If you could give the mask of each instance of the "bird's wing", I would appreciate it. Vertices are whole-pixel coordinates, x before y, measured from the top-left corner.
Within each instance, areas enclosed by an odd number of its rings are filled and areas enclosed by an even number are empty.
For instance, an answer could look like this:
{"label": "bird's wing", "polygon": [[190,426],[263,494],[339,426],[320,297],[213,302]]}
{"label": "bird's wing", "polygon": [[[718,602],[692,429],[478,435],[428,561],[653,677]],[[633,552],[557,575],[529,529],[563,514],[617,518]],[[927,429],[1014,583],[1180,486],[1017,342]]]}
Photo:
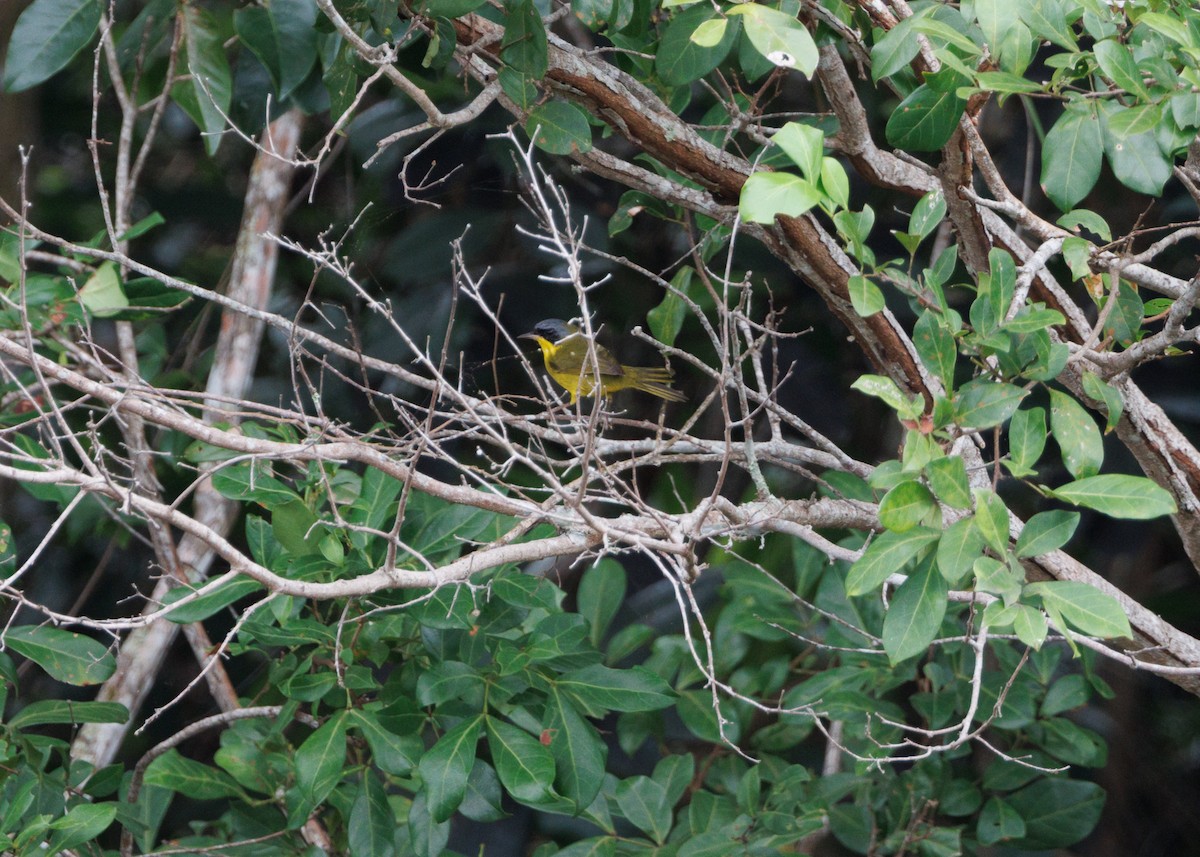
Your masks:
{"label": "bird's wing", "polygon": [[[558,372],[579,374],[579,366],[588,366],[584,371],[590,373],[592,364],[589,358],[588,340],[580,333],[576,333],[557,342],[554,356],[550,358],[551,368]],[[620,376],[625,373],[613,354],[601,345],[595,345],[594,350],[595,361],[601,376]]]}

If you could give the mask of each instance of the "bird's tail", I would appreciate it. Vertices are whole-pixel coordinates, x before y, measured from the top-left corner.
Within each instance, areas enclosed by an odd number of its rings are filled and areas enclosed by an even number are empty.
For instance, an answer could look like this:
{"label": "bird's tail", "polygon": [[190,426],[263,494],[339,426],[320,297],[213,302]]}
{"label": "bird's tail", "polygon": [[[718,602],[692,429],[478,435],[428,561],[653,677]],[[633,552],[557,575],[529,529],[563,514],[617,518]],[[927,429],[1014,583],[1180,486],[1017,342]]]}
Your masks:
{"label": "bird's tail", "polygon": [[670,386],[673,376],[671,369],[660,367],[626,367],[622,366],[629,387],[660,397],[668,401],[681,402],[686,401],[686,396]]}

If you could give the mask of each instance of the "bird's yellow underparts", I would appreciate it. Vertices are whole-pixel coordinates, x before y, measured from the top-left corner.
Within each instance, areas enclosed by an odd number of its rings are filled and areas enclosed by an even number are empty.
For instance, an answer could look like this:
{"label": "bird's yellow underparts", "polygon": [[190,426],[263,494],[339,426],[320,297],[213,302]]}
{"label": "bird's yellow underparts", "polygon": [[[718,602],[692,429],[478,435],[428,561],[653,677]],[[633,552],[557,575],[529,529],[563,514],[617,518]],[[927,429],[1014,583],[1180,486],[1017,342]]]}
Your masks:
{"label": "bird's yellow underparts", "polygon": [[674,374],[667,367],[634,367],[620,364],[610,351],[587,337],[577,326],[558,319],[547,319],[538,323],[532,332],[519,336],[535,340],[540,347],[547,372],[556,383],[568,392],[572,405],[580,396],[589,397],[595,395],[598,385],[601,397],[607,397],[620,390],[629,388],[643,391],[667,400],[679,402],[687,400],[684,395],[670,386]]}

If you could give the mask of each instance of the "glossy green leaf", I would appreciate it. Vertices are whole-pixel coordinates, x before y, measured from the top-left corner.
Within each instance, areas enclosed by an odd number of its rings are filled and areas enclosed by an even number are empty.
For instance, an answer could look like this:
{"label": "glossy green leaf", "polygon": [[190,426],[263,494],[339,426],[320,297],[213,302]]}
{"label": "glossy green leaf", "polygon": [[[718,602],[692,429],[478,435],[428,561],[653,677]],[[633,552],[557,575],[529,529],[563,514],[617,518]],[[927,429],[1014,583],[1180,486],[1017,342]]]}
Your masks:
{"label": "glossy green leaf", "polygon": [[364,709],[352,709],[350,715],[348,726],[359,730],[370,746],[374,763],[386,773],[398,776],[408,776],[416,766],[417,762],[424,750],[424,746],[419,735],[415,733],[400,733],[386,726],[377,711]]}
{"label": "glossy green leaf", "polygon": [[604,778],[607,748],[594,727],[583,718],[575,708],[570,699],[556,684],[548,688],[544,725],[544,733],[549,751],[555,762],[555,787],[558,793],[573,803],[577,812],[592,804],[601,788]]}
{"label": "glossy green leaf", "polygon": [[625,818],[633,825],[647,834],[658,844],[663,843],[671,827],[671,808],[667,800],[664,788],[653,780],[644,776],[634,776],[620,782],[616,791],[617,804]]}
{"label": "glossy green leaf", "polygon": [[186,46],[186,62],[190,77],[177,84],[172,92],[173,98],[202,130],[206,150],[211,157],[218,149],[224,133],[232,101],[232,76],[216,20],[208,11],[193,4],[185,4],[182,8],[184,38]]}
{"label": "glossy green leaf", "polygon": [[865,553],[851,567],[846,578],[845,588],[848,596],[858,596],[873,592],[893,573],[900,573],[911,560],[935,542],[941,535],[939,531],[923,527],[918,527],[902,532],[886,532],[876,538],[868,547]]}
{"label": "glossy green leaf", "polygon": [[1089,397],[1102,403],[1107,415],[1105,433],[1111,432],[1117,425],[1123,413],[1123,399],[1119,390],[1090,371],[1084,371],[1081,375],[1083,391]]}
{"label": "glossy green leaf", "polygon": [[129,711],[123,704],[112,702],[101,702],[58,700],[39,700],[25,706],[6,722],[12,729],[21,729],[36,725],[55,724],[110,723],[124,723],[128,721]]}
{"label": "glossy green leaf", "polygon": [[1008,435],[1010,457],[1003,462],[1016,477],[1033,475],[1033,469],[1043,452],[1047,435],[1044,409],[1037,407],[1028,409],[1020,409],[1013,414]]}
{"label": "glossy green leaf", "polygon": [[114,801],[94,804],[84,803],[75,805],[62,817],[50,822],[50,828],[56,832],[51,838],[47,851],[52,854],[62,849],[73,849],[96,838],[108,828],[116,818],[118,806]]}
{"label": "glossy green leaf", "polygon": [[1152,130],[1119,138],[1115,133],[1105,133],[1104,138],[1105,151],[1113,171],[1119,181],[1127,187],[1150,196],[1159,196],[1167,180],[1171,177],[1173,162],[1160,148],[1156,135]]}
{"label": "glossy green leaf", "polygon": [[872,59],[871,68],[872,78],[875,82],[895,74],[908,66],[920,51],[920,43],[914,27],[914,17],[902,19],[882,36],[872,47],[871,54]]}
{"label": "glossy green leaf", "polygon": [[1057,777],[1046,777],[1010,795],[1005,799],[1026,824],[1026,835],[1008,844],[1026,850],[1047,850],[1066,847],[1075,844],[1090,833],[1100,818],[1105,799],[1104,789],[1094,783]]}
{"label": "glossy green leaf", "polygon": [[672,290],[667,292],[660,304],[647,312],[647,321],[653,336],[668,346],[674,345],[677,337],[689,312],[689,304],[685,297],[690,297],[695,271],[691,266],[683,266],[671,279]]}
{"label": "glossy green leaf", "polygon": [[928,370],[937,375],[948,391],[953,389],[954,371],[957,354],[953,335],[943,323],[939,314],[931,309],[926,309],[921,314],[914,327],[913,336],[913,343],[922,362]]}
{"label": "glossy green leaf", "polygon": [[102,318],[112,316],[129,306],[129,301],[124,291],[115,263],[105,262],[97,268],[87,280],[79,292],[80,301],[92,315]]}
{"label": "glossy green leaf", "polygon": [[563,100],[552,100],[539,105],[529,112],[525,127],[527,132],[539,148],[551,154],[564,155],[589,152],[592,147],[592,137],[587,115],[578,105]]}
{"label": "glossy green leaf", "polygon": [[745,221],[761,223],[773,223],[777,215],[797,217],[803,214],[821,202],[822,195],[815,185],[795,175],[777,172],[758,172],[748,178],[742,188],[739,203],[739,211]]}
{"label": "glossy green leaf", "polygon": [[1028,394],[1027,390],[1009,383],[992,381],[982,378],[977,378],[962,385],[955,396],[954,407],[955,420],[965,428],[981,429],[989,428],[1002,423],[1012,416],[1021,402]]}
{"label": "glossy green leaf", "polygon": [[961,457],[952,455],[930,461],[926,466],[926,474],[933,492],[941,502],[958,509],[969,509],[971,504],[971,494],[965,466]]}
{"label": "glossy green leaf", "polygon": [[893,665],[923,652],[936,636],[947,609],[947,583],[933,560],[922,563],[894,593],[884,618],[882,637],[884,647]]}
{"label": "glossy green leaf", "polygon": [[691,41],[701,47],[710,48],[716,46],[723,38],[729,22],[728,18],[718,17],[705,21],[693,31],[690,37]]}
{"label": "glossy green leaf", "polygon": [[880,503],[879,510],[880,521],[889,531],[904,532],[924,522],[937,511],[937,503],[930,491],[918,481],[910,480],[902,482],[889,490]]}
{"label": "glossy green leaf", "polygon": [[1171,494],[1148,478],[1121,474],[1107,474],[1079,479],[1052,491],[1054,496],[1069,503],[1098,511],[1116,518],[1143,520],[1174,513],[1178,510]]}
{"label": "glossy green leaf", "polygon": [[998,554],[1003,555],[1007,552],[1009,536],[1009,512],[1003,501],[993,490],[986,488],[974,488],[974,494],[976,503],[975,522],[986,543]]}
{"label": "glossy green leaf", "polygon": [[973,569],[975,561],[982,555],[986,543],[972,516],[958,520],[944,531],[938,543],[936,557],[939,570],[950,585],[959,585]]}
{"label": "glossy green leaf", "polygon": [[730,51],[741,29],[739,21],[731,20],[720,42],[710,47],[701,46],[691,40],[692,35],[703,23],[717,16],[712,7],[705,3],[687,9],[673,17],[662,37],[656,57],[655,68],[662,81],[669,86],[681,86],[697,80],[716,68]]}
{"label": "glossy green leaf", "polygon": [[1064,465],[1073,476],[1080,478],[1096,475],[1103,463],[1103,442],[1100,432],[1090,414],[1071,396],[1058,390],[1050,389],[1051,404],[1050,421],[1052,433],[1062,452]]}
{"label": "glossy green leaf", "polygon": [[936,151],[946,144],[957,127],[967,102],[952,91],[939,91],[927,84],[920,87],[905,98],[889,117],[885,130],[886,139],[893,147],[915,151]]}
{"label": "glossy green leaf", "polygon": [[1086,104],[1074,103],[1062,114],[1047,135],[1042,150],[1042,167],[1041,184],[1048,197],[1062,210],[1069,210],[1090,192],[1099,177],[1104,150],[1104,138],[1099,117],[1094,107]]}
{"label": "glossy green leaf", "polygon": [[910,216],[908,231],[923,238],[931,234],[940,224],[946,216],[947,208],[944,196],[941,190],[934,190],[927,193],[919,200]]}
{"label": "glossy green leaf", "polygon": [[53,678],[66,683],[81,686],[98,684],[107,680],[116,669],[116,662],[112,653],[102,643],[81,634],[50,626],[20,625],[3,630],[3,642],[6,647],[36,663]]}
{"label": "glossy green leaf", "polygon": [[1016,0],[1013,16],[1027,25],[1035,36],[1049,41],[1068,51],[1075,51],[1078,47],[1070,27],[1067,22],[1066,8],[1061,0]]}
{"label": "glossy green leaf", "polygon": [[747,37],[756,50],[776,66],[796,69],[810,77],[817,67],[819,56],[815,42],[805,27],[793,16],[763,4],[745,3],[726,9],[728,15],[740,15],[743,19]]}
{"label": "glossy green leaf", "polygon": [[973,568],[976,589],[1002,598],[1006,607],[1013,607],[1021,595],[1023,579],[1007,564],[989,556],[982,556],[976,559]]}
{"label": "glossy green leaf", "polygon": [[670,706],[675,696],[669,685],[657,675],[642,667],[627,669],[615,669],[597,664],[563,674],[556,684],[558,688],[583,704],[588,710],[621,711],[627,712],[656,710]]}
{"label": "glossy green leaf", "polygon": [[584,572],[580,579],[577,597],[579,611],[589,621],[589,639],[593,646],[599,647],[624,599],[627,591],[627,579],[623,565],[611,558],[602,558]]}
{"label": "glossy green leaf", "polygon": [[514,0],[506,6],[507,17],[500,54],[503,61],[510,67],[535,79],[543,78],[548,68],[548,44],[546,30],[537,6],[530,0]]}
{"label": "glossy green leaf", "polygon": [[881,311],[886,308],[886,301],[882,290],[863,274],[855,274],[849,278],[847,285],[851,302],[856,313],[862,317],[867,317]]}
{"label": "glossy green leaf", "polygon": [[171,749],[151,762],[143,779],[146,784],[164,788],[196,800],[209,800],[242,795],[241,789],[229,775],[218,769],[184,757],[176,749]]}
{"label": "glossy green leaf", "polygon": [[976,835],[981,845],[991,846],[1025,836],[1026,826],[1022,817],[1006,802],[998,796],[993,796],[987,802],[980,813],[976,827]]}
{"label": "glossy green leaf", "polygon": [[824,156],[824,134],[819,128],[797,122],[788,122],[771,137],[772,144],[779,146],[801,171],[802,176],[811,182],[819,179],[821,162]]}
{"label": "glossy green leaf", "polygon": [[1082,582],[1054,580],[1033,583],[1025,586],[1025,595],[1032,597],[1040,597],[1044,606],[1065,618],[1075,630],[1087,635],[1108,638],[1131,637],[1132,633],[1128,620],[1118,601],[1112,596]]}
{"label": "glossy green leaf", "polygon": [[396,819],[384,788],[373,771],[369,769],[363,771],[362,778],[351,808],[347,830],[350,857],[391,857],[395,852],[395,837]]}
{"label": "glossy green leaf", "polygon": [[1069,541],[1077,528],[1080,518],[1079,513],[1062,510],[1052,510],[1036,514],[1027,521],[1016,543],[1015,550],[1017,556],[1023,558],[1038,556],[1059,549]]}
{"label": "glossy green leaf", "polygon": [[348,719],[343,712],[334,716],[310,735],[297,750],[295,756],[296,782],[302,794],[315,805],[321,803],[341,780],[346,754],[346,739]]}
{"label": "glossy green leaf", "polygon": [[[263,584],[244,576],[238,576],[222,584],[213,591],[199,597],[171,611],[167,616],[169,621],[179,624],[185,624],[205,619],[263,588]],[[164,607],[175,603],[197,591],[200,587],[185,586],[181,585],[169,590],[163,601]]]}
{"label": "glossy green leaf", "polygon": [[429,815],[438,823],[447,821],[462,802],[467,788],[467,779],[474,762],[483,719],[481,715],[476,715],[465,720],[446,733],[421,757],[418,768],[425,785]]}
{"label": "glossy green leaf", "polygon": [[4,66],[3,88],[11,93],[26,90],[46,80],[67,66],[76,55],[89,44],[96,33],[101,16],[102,4],[97,0],[34,0],[19,16],[11,33]]}
{"label": "glossy green leaf", "polygon": [[526,731],[490,715],[487,719],[488,744],[496,771],[504,787],[515,800],[525,803],[537,803],[550,795],[555,775],[555,761],[548,748]]}
{"label": "glossy green leaf", "polygon": [[1013,628],[1019,639],[1026,645],[1036,650],[1040,649],[1048,635],[1048,624],[1045,616],[1042,612],[1024,604],[1017,604],[1013,624]]}
{"label": "glossy green leaf", "polygon": [[1136,98],[1148,99],[1150,95],[1143,82],[1130,46],[1122,44],[1115,39],[1105,39],[1095,43],[1093,51],[1103,73],[1114,83]]}

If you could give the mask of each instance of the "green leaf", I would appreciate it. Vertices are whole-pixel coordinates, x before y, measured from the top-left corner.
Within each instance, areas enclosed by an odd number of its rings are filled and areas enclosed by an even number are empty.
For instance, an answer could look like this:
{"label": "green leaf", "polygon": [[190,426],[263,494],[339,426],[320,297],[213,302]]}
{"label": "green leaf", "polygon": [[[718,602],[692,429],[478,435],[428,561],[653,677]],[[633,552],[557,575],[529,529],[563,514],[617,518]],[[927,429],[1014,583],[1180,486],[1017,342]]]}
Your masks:
{"label": "green leaf", "polygon": [[815,42],[807,30],[795,17],[765,5],[754,3],[745,3],[726,9],[728,15],[739,15],[743,18],[748,39],[758,52],[776,66],[797,69],[810,78],[817,67],[819,56]]}
{"label": "green leaf", "polygon": [[1178,15],[1170,15],[1154,12],[1148,12],[1138,16],[1138,23],[1143,24],[1182,46],[1194,49],[1200,49],[1200,45],[1185,22]]}
{"label": "green leaf", "polygon": [[943,192],[939,189],[926,193],[918,202],[914,208],[910,218],[908,231],[913,234],[925,238],[935,230],[946,216],[947,208]]}
{"label": "green leaf", "polygon": [[123,704],[111,702],[96,702],[60,700],[41,700],[27,705],[8,720],[8,726],[14,729],[22,729],[30,726],[50,724],[114,723],[124,723],[128,721],[129,711]]}
{"label": "green leaf", "polygon": [[1069,622],[1075,630],[1087,635],[1105,638],[1132,637],[1132,633],[1127,617],[1116,599],[1092,586],[1081,582],[1054,580],[1028,584],[1025,588],[1025,595],[1031,597],[1040,597],[1047,610],[1057,613]]}
{"label": "green leaf", "polygon": [[998,554],[1003,555],[1007,553],[1009,534],[1009,512],[1003,501],[993,490],[986,488],[975,488],[973,492],[976,500],[975,522],[988,545]]}
{"label": "green leaf", "polygon": [[915,480],[907,480],[893,487],[882,499],[879,506],[879,515],[881,523],[890,531],[901,532],[909,530],[925,521],[937,511],[937,504],[933,496],[925,486]]}
{"label": "green leaf", "polygon": [[946,529],[939,540],[936,557],[939,570],[950,585],[959,585],[973,569],[975,561],[981,556],[985,547],[985,540],[976,525],[973,516],[959,520]]}
{"label": "green leaf", "polygon": [[773,223],[777,215],[798,217],[820,203],[823,197],[815,185],[795,175],[777,172],[757,172],[749,177],[742,187],[739,203],[739,211],[745,221],[761,223]]}
{"label": "green leaf", "polygon": [[864,554],[850,568],[846,578],[845,586],[847,595],[858,596],[874,591],[886,581],[891,574],[900,572],[915,557],[938,540],[941,535],[939,531],[923,527],[917,527],[900,533],[888,531],[876,538],[868,547]]}
{"label": "green leaf", "polygon": [[3,642],[9,648],[41,666],[51,677],[68,684],[85,686],[105,682],[116,670],[116,662],[112,653],[102,644],[84,635],[49,626],[22,625],[10,627],[3,631]]}
{"label": "green leaf", "polygon": [[884,618],[882,634],[883,645],[893,665],[923,652],[936,636],[947,609],[947,583],[933,561],[924,561],[895,592]]}
{"label": "green leaf", "polygon": [[968,509],[971,504],[971,494],[964,462],[960,456],[946,456],[929,462],[925,468],[926,475],[935,494],[942,502],[955,508]]}
{"label": "green leaf", "polygon": [[1171,494],[1148,478],[1129,475],[1107,474],[1077,480],[1052,491],[1052,495],[1069,503],[1098,511],[1116,518],[1142,520],[1175,513],[1177,509],[1175,501]]}
{"label": "green leaf", "polygon": [[516,0],[506,5],[507,14],[503,40],[501,46],[501,59],[510,67],[535,79],[544,77],[548,68],[548,46],[546,30],[537,6],[530,0]]}
{"label": "green leaf", "polygon": [[916,322],[913,333],[913,342],[922,363],[942,381],[948,391],[953,389],[954,371],[957,354],[953,335],[942,322],[940,314],[932,309],[925,309]]}
{"label": "green leaf", "polygon": [[688,312],[689,305],[684,296],[690,296],[695,270],[689,266],[683,266],[671,279],[672,290],[668,291],[660,304],[647,312],[647,322],[654,337],[668,346],[674,345]]}
{"label": "green leaf", "polygon": [[1048,624],[1045,616],[1042,612],[1024,604],[1015,604],[1016,614],[1013,621],[1013,629],[1021,641],[1035,650],[1039,650],[1043,644],[1048,634]]}
{"label": "green leaf", "polygon": [[1013,475],[1020,477],[1034,474],[1033,470],[1044,449],[1046,437],[1045,412],[1042,408],[1036,407],[1029,409],[1019,409],[1013,416],[1008,435],[1010,451],[1010,459],[1003,461]]}
{"label": "green leaf", "polygon": [[895,410],[901,418],[910,418],[921,413],[922,406],[920,397],[903,393],[893,380],[885,376],[869,375],[862,375],[852,383],[852,389],[880,399],[887,405]]}
{"label": "green leaf", "polygon": [[171,749],[150,763],[143,781],[148,785],[158,786],[180,794],[194,800],[210,800],[228,797],[237,797],[243,794],[236,782],[226,773],[218,769],[184,757],[176,749]]}
{"label": "green leaf", "polygon": [[717,15],[709,4],[701,4],[687,9],[675,16],[668,25],[659,45],[655,67],[659,76],[667,86],[682,86],[697,80],[716,68],[730,51],[740,31],[740,22],[731,21],[719,43],[710,47],[700,46],[691,40],[692,33],[704,23]]}
{"label": "green leaf", "polygon": [[936,151],[948,142],[955,130],[966,104],[954,91],[939,91],[926,83],[907,96],[892,113],[886,125],[885,133],[888,143],[897,148],[915,151]]}
{"label": "green leaf", "polygon": [[1026,825],[1021,815],[999,796],[993,796],[985,803],[977,821],[976,834],[981,845],[990,846],[1022,837],[1026,834]]}
{"label": "green leaf", "polygon": [[989,428],[1002,423],[1014,414],[1022,400],[1028,395],[1028,391],[1009,383],[992,381],[977,377],[963,385],[956,394],[954,402],[955,421],[965,428],[980,429]]}
{"label": "green leaf", "polygon": [[433,820],[439,823],[447,821],[462,802],[466,792],[468,776],[474,763],[483,717],[478,714],[467,719],[446,733],[421,757],[418,768],[425,785],[429,813]]}
{"label": "green leaf", "polygon": [[821,163],[824,156],[824,134],[819,128],[797,122],[788,122],[771,137],[771,143],[780,147],[788,157],[801,171],[802,176],[810,181],[816,181],[820,176]]}
{"label": "green leaf", "polygon": [[79,300],[94,316],[103,318],[112,316],[129,306],[129,301],[123,290],[120,278],[115,263],[105,262],[94,271],[79,292]]}
{"label": "green leaf", "polygon": [[551,154],[564,155],[589,152],[592,147],[591,129],[585,112],[577,105],[563,100],[552,100],[535,107],[529,114],[525,127],[527,132],[539,148]]}
{"label": "green leaf", "polygon": [[1104,149],[1104,137],[1099,117],[1093,106],[1076,102],[1071,103],[1047,135],[1042,150],[1042,187],[1052,202],[1064,211],[1070,209],[1090,192],[1099,177]]}
{"label": "green leaf", "polygon": [[1026,850],[1047,850],[1067,847],[1081,840],[1091,832],[1100,818],[1105,799],[1104,789],[1094,783],[1064,779],[1060,777],[1046,777],[1016,792],[1006,799],[1017,815],[1025,820],[1026,836],[1009,843],[1010,846]]}
{"label": "green leaf", "polygon": [[1013,607],[1021,594],[1022,580],[1009,565],[989,556],[980,556],[974,563],[975,588],[980,591],[992,594],[1002,599],[1007,607]]}
{"label": "green leaf", "polygon": [[1067,543],[1074,534],[1080,519],[1079,513],[1062,510],[1053,510],[1036,514],[1028,520],[1016,542],[1015,550],[1017,557],[1024,558],[1039,556],[1058,549]]}
{"label": "green leaf", "polygon": [[295,756],[296,782],[301,794],[314,804],[321,804],[341,779],[346,755],[346,737],[349,719],[344,711],[333,717],[311,734],[297,750]]}
{"label": "green leaf", "polygon": [[347,725],[358,729],[368,742],[374,764],[385,773],[397,776],[409,776],[417,764],[417,760],[425,750],[419,735],[415,733],[401,734],[385,726],[377,711],[361,709],[353,709],[350,713],[350,719]]}
{"label": "green leaf", "polygon": [[549,749],[528,733],[502,720],[489,716],[487,722],[488,744],[496,771],[504,787],[516,801],[534,805],[550,796],[555,775],[555,763]]}
{"label": "green leaf", "polygon": [[1106,112],[1106,130],[1118,142],[1122,142],[1133,136],[1147,134],[1157,128],[1162,121],[1162,111],[1159,105],[1151,104],[1142,104],[1127,108],[1121,107]]}
{"label": "green leaf", "polygon": [[718,17],[710,19],[702,23],[690,36],[691,41],[701,47],[710,48],[716,46],[723,38],[729,22],[727,18]]}
{"label": "green leaf", "polygon": [[[179,624],[186,624],[207,618],[253,593],[262,589],[263,585],[253,579],[243,576],[237,576],[221,585],[214,590],[170,612],[167,617],[169,621]],[[201,587],[190,585],[179,585],[168,591],[163,601],[164,606],[168,606],[188,596]]]}
{"label": "green leaf", "polygon": [[286,484],[265,472],[262,466],[248,462],[241,462],[218,470],[212,476],[213,487],[223,496],[235,500],[257,503],[269,509],[275,509],[294,502],[300,502],[300,496]]}
{"label": "green leaf", "polygon": [[667,801],[665,789],[655,781],[645,776],[634,776],[620,782],[616,790],[616,800],[622,814],[630,823],[650,836],[656,843],[661,844],[665,841],[671,826],[671,807]]}
{"label": "green leaf", "polygon": [[1062,227],[1078,234],[1081,227],[1093,232],[1105,242],[1110,242],[1112,239],[1111,228],[1103,217],[1095,212],[1085,209],[1073,209],[1057,219],[1056,223]]}
{"label": "green leaf", "polygon": [[56,831],[49,844],[48,853],[53,854],[62,849],[71,849],[95,839],[109,827],[116,818],[118,806],[114,801],[94,804],[85,803],[74,806],[62,817],[50,822],[50,828]]}
{"label": "green leaf", "polygon": [[34,0],[18,17],[7,46],[3,83],[4,89],[10,92],[23,91],[43,82],[68,65],[75,56],[90,43],[97,30],[101,15],[102,4],[97,0]]}
{"label": "green leaf", "polygon": [[602,558],[584,572],[580,579],[577,598],[579,612],[589,621],[589,639],[593,646],[599,648],[620,606],[624,601],[627,588],[627,580],[623,565],[611,558]]}
{"label": "green leaf", "polygon": [[1105,433],[1111,432],[1117,425],[1123,412],[1123,400],[1120,391],[1090,371],[1084,371],[1081,375],[1083,391],[1089,397],[1103,403],[1107,416]]}
{"label": "green leaf", "polygon": [[886,301],[882,290],[863,274],[855,274],[849,278],[847,285],[851,302],[856,313],[862,317],[867,317],[881,311],[886,308]]}
{"label": "green leaf", "polygon": [[[1171,176],[1173,160],[1161,151],[1155,132],[1149,131],[1119,138],[1115,133],[1104,133],[1104,148],[1114,174],[1121,183],[1133,190],[1152,196],[1160,195],[1164,185]],[[1111,118],[1111,110],[1105,116]]]}
{"label": "green leaf", "polygon": [[1096,475],[1103,463],[1103,442],[1101,434],[1090,414],[1071,396],[1058,390],[1050,389],[1051,406],[1050,419],[1052,433],[1062,452],[1064,464],[1073,477],[1080,478]]}
{"label": "green leaf", "polygon": [[674,692],[663,679],[643,667],[635,667],[628,669],[615,669],[599,664],[595,664],[562,675],[555,685],[582,704],[586,710],[617,711],[627,712],[657,710],[670,706],[675,698]]}
{"label": "green leaf", "polygon": [[846,209],[850,203],[849,191],[850,192],[849,178],[841,162],[831,157],[825,157],[821,158],[820,181],[820,188],[837,208]]}
{"label": "green leaf", "polygon": [[1061,0],[1019,0],[1015,5],[1012,16],[1027,25],[1035,36],[1045,39],[1069,51],[1076,51],[1078,47],[1066,19],[1066,10]]}
{"label": "green leaf", "polygon": [[184,4],[182,11],[187,67],[190,77],[176,84],[171,95],[201,129],[207,153],[211,156],[218,150],[226,125],[225,117],[229,115],[232,98],[232,77],[216,21],[208,11],[193,4]]}
{"label": "green leaf", "polygon": [[362,779],[351,807],[347,832],[350,857],[392,857],[395,852],[395,831],[397,823],[386,792],[374,771],[367,767],[362,774]]}
{"label": "green leaf", "polygon": [[909,66],[920,50],[920,42],[914,28],[915,18],[909,17],[900,20],[895,26],[876,41],[871,50],[871,73],[874,82],[893,75]]}
{"label": "green leaf", "polygon": [[270,73],[280,99],[286,99],[302,84],[317,62],[317,8],[313,0],[273,0],[265,7],[248,6],[236,11],[234,19],[238,36],[258,58]]}
{"label": "green leaf", "polygon": [[1130,46],[1119,43],[1116,39],[1105,39],[1095,43],[1093,51],[1102,72],[1114,83],[1136,98],[1149,99],[1150,95],[1144,85]]}
{"label": "green leaf", "polygon": [[576,812],[582,811],[596,799],[604,780],[607,748],[594,727],[581,716],[565,693],[555,684],[548,689],[544,722],[549,751],[555,762],[555,787],[560,794],[574,805]]}

